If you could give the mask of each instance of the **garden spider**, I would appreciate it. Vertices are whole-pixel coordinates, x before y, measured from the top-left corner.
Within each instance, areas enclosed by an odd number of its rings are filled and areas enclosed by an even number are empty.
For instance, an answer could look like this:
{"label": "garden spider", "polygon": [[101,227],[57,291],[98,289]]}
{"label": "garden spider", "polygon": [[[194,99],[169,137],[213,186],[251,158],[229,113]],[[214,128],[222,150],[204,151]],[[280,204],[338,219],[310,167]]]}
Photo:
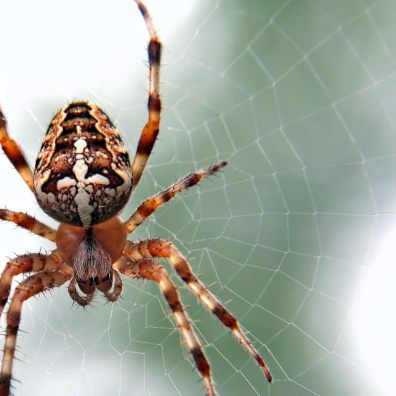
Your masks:
{"label": "garden spider", "polygon": [[106,114],[96,105],[88,101],[75,101],[60,109],[51,121],[36,161],[34,174],[31,170],[19,146],[8,134],[5,116],[0,108],[0,141],[3,151],[35,195],[40,207],[49,215],[61,223],[58,229],[54,230],[26,214],[0,208],[0,219],[12,222],[55,243],[57,247],[49,254],[28,254],[16,257],[8,262],[0,278],[0,316],[8,300],[13,277],[19,274],[33,273],[18,285],[8,307],[4,350],[0,378],[0,396],[9,396],[17,335],[24,301],[44,291],[58,287],[69,281],[68,291],[72,299],[81,306],[89,305],[96,291],[102,292],[108,301],[117,301],[122,289],[120,274],[133,279],[148,279],[157,283],[172,312],[178,328],[203,380],[207,395],[212,396],[216,394],[210,367],[187,313],[182,305],[177,288],[161,264],[155,260],[164,257],[206,308],[210,310],[245,348],[261,367],[268,381],[272,380],[269,370],[261,357],[244,334],[234,316],[228,311],[196,276],[185,258],[171,242],[159,239],[150,239],[137,242],[127,241],[127,235],[132,232],[162,205],[184,190],[223,168],[227,162],[218,162],[204,170],[195,172],[143,202],[126,222],[122,222],[118,216],[140,179],[150,155],[159,130],[161,107],[159,84],[161,45],[146,6],[139,0],[135,0],[145,22],[149,35],[148,53],[149,73],[148,120],[142,131],[132,165],[119,133]]}

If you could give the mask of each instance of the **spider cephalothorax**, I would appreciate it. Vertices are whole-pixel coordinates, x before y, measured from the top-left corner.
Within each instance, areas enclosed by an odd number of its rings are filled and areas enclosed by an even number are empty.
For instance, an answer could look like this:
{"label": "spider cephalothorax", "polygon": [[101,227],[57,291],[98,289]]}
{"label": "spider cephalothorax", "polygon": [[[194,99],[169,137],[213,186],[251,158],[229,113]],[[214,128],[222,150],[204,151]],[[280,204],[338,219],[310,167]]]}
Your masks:
{"label": "spider cephalothorax", "polygon": [[48,129],[36,162],[36,167],[34,173],[34,188],[37,199],[41,207],[47,214],[61,222],[83,226],[90,226],[108,219],[119,213],[128,201],[132,188],[132,178],[131,167],[128,153],[117,130],[106,114],[97,106],[91,102],[78,101],[61,108],[54,117]]}
{"label": "spider cephalothorax", "polygon": [[73,267],[75,280],[83,293],[91,296],[84,302],[89,303],[89,302],[96,288],[102,292],[108,292],[112,285],[113,263],[117,261],[121,256],[126,243],[127,233],[125,226],[118,217],[114,217],[104,222],[90,227],[79,227],[67,224],[61,224],[58,229],[56,236],[56,243],[59,253],[67,264]]}
{"label": "spider cephalothorax", "polygon": [[[215,389],[210,366],[174,283],[158,260],[164,258],[206,308],[212,312],[256,361],[270,382],[272,377],[265,363],[241,329],[236,319],[207,288],[194,273],[187,260],[171,242],[160,239],[151,239],[140,241],[129,241],[126,236],[131,233],[162,205],[170,200],[178,193],[197,184],[205,178],[223,168],[227,162],[220,161],[205,169],[192,173],[164,190],[142,202],[132,215],[124,223],[118,216],[141,177],[159,131],[161,104],[159,92],[159,80],[161,45],[146,7],[140,0],[135,0],[145,21],[150,38],[148,47],[149,77],[148,120],[142,131],[132,165],[119,133],[107,115],[96,105],[88,101],[78,101],[68,104],[57,112],[48,129],[38,156],[34,175],[19,146],[8,134],[6,119],[0,108],[0,143],[6,155],[35,195],[40,206],[48,214],[61,223],[56,231],[24,213],[0,209],[0,219],[12,222],[55,243],[57,247],[49,254],[28,254],[16,257],[8,262],[0,277],[0,317],[8,301],[7,322],[4,351],[0,376],[0,396],[9,396],[16,343],[23,302],[35,295],[60,286],[69,281],[68,290],[72,299],[79,305],[84,306],[90,303],[96,291],[101,292],[108,301],[117,301],[123,288],[120,274],[133,279],[147,279],[157,283],[173,314],[176,323],[202,377],[208,396],[215,396]],[[31,274],[16,287],[13,297],[8,302],[14,275]]]}

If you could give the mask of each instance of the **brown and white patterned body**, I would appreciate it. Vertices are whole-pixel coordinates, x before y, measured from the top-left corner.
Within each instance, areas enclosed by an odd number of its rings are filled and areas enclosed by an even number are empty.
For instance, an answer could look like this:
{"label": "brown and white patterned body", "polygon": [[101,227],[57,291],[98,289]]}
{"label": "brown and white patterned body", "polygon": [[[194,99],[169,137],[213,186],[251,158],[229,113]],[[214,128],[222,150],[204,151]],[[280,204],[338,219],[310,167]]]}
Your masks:
{"label": "brown and white patterned body", "polygon": [[60,109],[54,117],[47,131],[40,151],[37,158],[34,174],[34,189],[38,203],[47,214],[61,222],[86,227],[102,222],[116,215],[126,205],[132,190],[132,172],[128,153],[118,132],[109,118],[100,108],[91,102],[82,101],[72,103]]}

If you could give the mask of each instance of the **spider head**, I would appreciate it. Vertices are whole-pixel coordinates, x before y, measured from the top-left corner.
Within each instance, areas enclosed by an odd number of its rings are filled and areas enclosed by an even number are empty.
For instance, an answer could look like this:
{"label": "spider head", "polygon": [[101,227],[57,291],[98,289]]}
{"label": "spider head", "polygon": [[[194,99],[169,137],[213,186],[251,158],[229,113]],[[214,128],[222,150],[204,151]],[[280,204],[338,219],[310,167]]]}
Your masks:
{"label": "spider head", "polygon": [[125,227],[117,216],[111,219],[92,227],[79,227],[62,223],[57,232],[56,242],[59,252],[66,263],[73,267],[74,273],[80,290],[86,294],[91,294],[97,289],[102,292],[108,291],[111,287],[113,282],[112,275],[112,264],[119,259],[121,255],[126,242],[127,233]]}

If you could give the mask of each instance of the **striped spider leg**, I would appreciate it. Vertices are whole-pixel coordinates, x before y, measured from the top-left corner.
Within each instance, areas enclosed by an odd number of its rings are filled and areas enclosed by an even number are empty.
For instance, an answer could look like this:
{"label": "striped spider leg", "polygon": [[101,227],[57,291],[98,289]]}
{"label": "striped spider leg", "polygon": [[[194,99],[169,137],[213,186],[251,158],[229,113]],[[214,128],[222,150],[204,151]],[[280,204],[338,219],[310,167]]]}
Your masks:
{"label": "striped spider leg", "polygon": [[171,310],[177,325],[178,329],[182,336],[185,343],[194,359],[196,366],[202,377],[207,395],[212,396],[216,396],[213,379],[210,373],[210,365],[203,351],[199,340],[194,330],[190,319],[182,304],[179,293],[176,286],[167,273],[162,265],[152,260],[139,259],[135,261],[123,256],[116,264],[117,269],[126,276],[132,279],[145,279],[153,281],[157,283],[161,291]]}
{"label": "striped spider leg", "polygon": [[[48,255],[36,253],[22,255],[10,260],[6,265],[0,277],[0,318],[8,301],[13,278],[20,274],[36,273],[29,277],[19,284],[15,291],[8,308],[7,317],[7,324],[5,334],[5,345],[3,353],[2,366],[0,377],[0,396],[8,396],[10,388],[12,376],[12,370],[15,352],[16,340],[20,322],[23,303],[28,298],[52,288],[57,287],[67,281],[72,272],[72,267],[66,268],[60,255],[55,251]],[[43,237],[51,241],[55,241],[55,231],[27,214],[4,209],[0,209],[0,220],[12,222],[21,227],[35,234]]]}
{"label": "striped spider leg", "polygon": [[159,132],[161,108],[161,102],[159,90],[160,78],[160,68],[162,44],[157,36],[151,17],[145,5],[139,0],[135,0],[144,19],[149,35],[148,51],[149,69],[149,87],[148,91],[149,95],[147,106],[148,106],[148,119],[142,131],[132,166],[133,182],[133,190],[137,185],[142,175],[151,152]]}
{"label": "striped spider leg", "polygon": [[[178,276],[185,282],[188,287],[204,306],[212,312],[221,322],[225,326],[229,328],[232,334],[256,361],[262,370],[268,381],[272,383],[272,376],[264,360],[253,346],[241,329],[236,318],[231,314],[196,276],[188,262],[175,246],[169,241],[158,239],[144,240],[138,243],[127,241],[124,251],[124,255],[130,259],[138,263],[142,261],[164,258],[168,261],[175,270]],[[207,393],[207,395],[216,395],[215,391],[209,362],[207,360],[198,339],[189,323],[188,317],[184,310],[179,298],[178,294],[173,291],[174,285],[164,280],[166,284],[161,284],[161,280],[165,277],[162,266],[158,271],[157,278],[148,278],[159,283],[162,291],[169,304],[179,328],[194,359],[197,367],[203,379]],[[174,298],[167,298],[167,292],[174,294]],[[141,277],[147,278],[145,271]],[[140,265],[135,271],[139,274]],[[151,271],[154,267],[150,266]]]}
{"label": "striped spider leg", "polygon": [[161,207],[165,203],[172,199],[177,194],[193,186],[197,185],[200,181],[217,172],[227,165],[227,161],[220,161],[207,168],[190,174],[168,188],[149,198],[142,202],[136,210],[124,224],[128,232],[131,233],[153,213]]}
{"label": "striped spider leg", "polygon": [[[62,285],[72,277],[73,270],[69,265],[59,265],[57,269],[41,271],[29,277],[20,283],[16,289],[10,302],[7,314],[7,323],[1,371],[0,376],[0,396],[8,396],[10,393],[10,389],[12,377],[12,371],[15,354],[16,340],[20,323],[23,304],[26,300],[38,294]],[[42,256],[41,260],[45,265],[47,260]],[[46,267],[44,264],[43,269]]]}
{"label": "striped spider leg", "polygon": [[4,152],[9,160],[18,172],[30,189],[33,191],[33,173],[21,149],[17,143],[11,137],[8,132],[7,125],[7,121],[5,116],[0,106],[0,144]]}

